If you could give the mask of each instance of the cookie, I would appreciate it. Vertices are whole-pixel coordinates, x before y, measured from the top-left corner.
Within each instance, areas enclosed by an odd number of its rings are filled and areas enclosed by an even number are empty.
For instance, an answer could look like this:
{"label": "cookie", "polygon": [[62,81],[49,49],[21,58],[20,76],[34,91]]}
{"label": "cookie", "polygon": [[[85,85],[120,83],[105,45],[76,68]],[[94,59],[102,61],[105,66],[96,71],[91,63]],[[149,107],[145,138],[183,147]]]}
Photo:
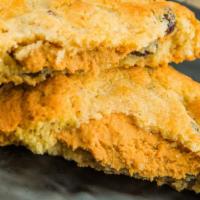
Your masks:
{"label": "cookie", "polygon": [[120,67],[125,68],[136,66],[146,66],[157,67],[172,62],[180,63],[184,60],[192,60],[200,56],[200,24],[191,11],[181,5],[171,2],[159,0],[95,0],[43,0],[39,1],[33,0],[2,0],[0,6],[0,84],[11,82],[18,84],[25,82],[32,85],[44,80],[48,77],[54,75],[59,71],[65,74],[74,74],[91,73],[96,74],[107,69]]}
{"label": "cookie", "polygon": [[80,76],[76,75],[68,77],[64,75],[58,75],[43,82],[34,87],[25,85],[13,86],[13,84],[6,84],[0,88],[0,142],[1,146],[12,144],[25,146],[35,153],[40,154],[60,155],[76,161],[81,166],[90,166],[96,169],[111,173],[124,174],[152,181],[156,181],[160,184],[170,184],[178,190],[186,188],[199,192],[200,156],[200,84],[181,74],[169,66],[164,66],[159,68],[137,67],[130,69],[114,69],[102,72],[96,78],[90,74]]}

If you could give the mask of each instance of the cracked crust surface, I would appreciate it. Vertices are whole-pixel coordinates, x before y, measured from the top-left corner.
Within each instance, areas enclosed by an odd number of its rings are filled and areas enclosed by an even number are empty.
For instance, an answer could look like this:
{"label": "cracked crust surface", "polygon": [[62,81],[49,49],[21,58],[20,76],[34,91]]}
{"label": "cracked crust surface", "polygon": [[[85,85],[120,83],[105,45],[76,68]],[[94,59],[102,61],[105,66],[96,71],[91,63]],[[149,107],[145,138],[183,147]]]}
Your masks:
{"label": "cracked crust surface", "polygon": [[171,62],[180,62],[184,60],[190,60],[199,57],[200,37],[200,25],[193,13],[186,8],[178,4],[166,1],[140,0],[39,0],[4,0],[0,2],[0,83],[14,82],[15,84],[19,84],[23,82],[33,85],[53,75],[57,71],[61,71],[68,74],[87,72],[97,73],[108,68],[121,67],[131,67],[135,65],[144,66],[146,65],[154,67]]}
{"label": "cracked crust surface", "polygon": [[89,74],[81,76],[70,76],[58,75],[34,87],[23,85],[19,86],[7,85],[0,88],[0,142],[2,146],[10,144],[23,145],[36,153],[48,153],[52,155],[61,155],[68,159],[74,160],[82,166],[90,166],[108,172],[125,174],[151,180],[156,180],[160,184],[167,183],[179,190],[186,188],[199,192],[200,154],[200,131],[199,127],[200,85],[170,67],[164,66],[160,68],[153,68],[139,67],[131,69],[115,69],[100,73],[97,78]]}

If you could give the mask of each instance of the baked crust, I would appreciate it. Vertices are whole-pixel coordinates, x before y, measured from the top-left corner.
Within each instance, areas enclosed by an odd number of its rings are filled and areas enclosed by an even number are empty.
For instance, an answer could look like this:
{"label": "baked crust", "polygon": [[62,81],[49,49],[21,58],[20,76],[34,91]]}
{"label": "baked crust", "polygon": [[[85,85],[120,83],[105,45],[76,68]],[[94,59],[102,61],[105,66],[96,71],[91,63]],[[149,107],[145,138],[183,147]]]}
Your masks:
{"label": "baked crust", "polygon": [[0,88],[0,142],[1,146],[12,144],[25,146],[32,151],[39,154],[48,153],[52,155],[61,155],[68,159],[74,160],[83,166],[90,166],[108,172],[125,174],[151,180],[155,180],[159,183],[167,183],[179,190],[186,188],[199,192],[200,154],[199,116],[200,96],[200,85],[170,67],[165,66],[158,68],[139,67],[130,69],[115,69],[100,73],[97,78],[89,74],[81,76],[70,76],[58,75],[34,87],[25,85],[15,86],[8,84]]}
{"label": "baked crust", "polygon": [[99,71],[116,67],[131,67],[135,65],[144,66],[146,65],[154,67],[172,62],[180,62],[184,60],[191,60],[200,56],[200,26],[193,13],[186,8],[178,4],[166,1],[140,0],[45,0],[38,1],[34,0],[2,0],[0,4],[0,83],[14,82],[15,84],[19,84],[23,82],[33,85],[53,75],[57,70],[69,74],[88,72],[98,73]]}

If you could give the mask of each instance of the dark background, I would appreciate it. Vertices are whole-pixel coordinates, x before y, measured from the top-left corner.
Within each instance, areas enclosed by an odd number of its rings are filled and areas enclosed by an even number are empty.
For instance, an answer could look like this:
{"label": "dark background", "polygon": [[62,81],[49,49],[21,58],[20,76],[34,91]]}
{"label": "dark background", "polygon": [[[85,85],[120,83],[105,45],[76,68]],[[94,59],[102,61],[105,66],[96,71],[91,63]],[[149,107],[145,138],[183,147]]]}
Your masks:
{"label": "dark background", "polygon": [[[167,200],[171,199],[178,200],[195,200],[200,199],[200,196],[192,192],[186,191],[179,193],[166,186],[158,187],[153,183],[135,180],[125,176],[106,175],[100,172],[93,171],[92,169],[83,169],[79,168],[72,162],[68,162],[61,158],[34,155],[23,148],[12,147],[0,148],[0,200],[60,200],[69,199],[82,200],[121,200],[119,199],[128,200],[142,200],[146,199],[159,200]],[[177,69],[190,76],[195,80],[200,81],[200,60],[180,65],[174,65]],[[200,12],[196,9],[193,8],[196,13],[200,18]]]}

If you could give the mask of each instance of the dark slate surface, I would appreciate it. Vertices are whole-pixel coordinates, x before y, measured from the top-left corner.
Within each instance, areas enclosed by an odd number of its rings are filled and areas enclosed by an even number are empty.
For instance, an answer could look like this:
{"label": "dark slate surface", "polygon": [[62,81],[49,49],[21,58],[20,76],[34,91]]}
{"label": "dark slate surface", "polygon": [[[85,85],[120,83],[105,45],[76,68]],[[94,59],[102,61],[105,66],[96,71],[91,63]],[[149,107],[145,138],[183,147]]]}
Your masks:
{"label": "dark slate surface", "polygon": [[[70,200],[72,199],[77,200],[121,200],[119,199],[128,200],[143,200],[147,199],[154,200],[195,200],[200,199],[200,195],[197,195],[192,192],[186,191],[179,193],[166,186],[158,187],[153,183],[135,180],[125,176],[106,175],[100,172],[96,172],[90,169],[83,169],[79,168],[72,162],[65,161],[64,159],[60,158],[45,156],[39,156],[31,154],[31,153],[23,148],[12,147],[0,148],[0,200]],[[185,63],[181,65],[176,65],[177,69],[190,76],[200,82],[200,61],[198,60],[191,63]],[[200,17],[200,12],[196,11]]]}

